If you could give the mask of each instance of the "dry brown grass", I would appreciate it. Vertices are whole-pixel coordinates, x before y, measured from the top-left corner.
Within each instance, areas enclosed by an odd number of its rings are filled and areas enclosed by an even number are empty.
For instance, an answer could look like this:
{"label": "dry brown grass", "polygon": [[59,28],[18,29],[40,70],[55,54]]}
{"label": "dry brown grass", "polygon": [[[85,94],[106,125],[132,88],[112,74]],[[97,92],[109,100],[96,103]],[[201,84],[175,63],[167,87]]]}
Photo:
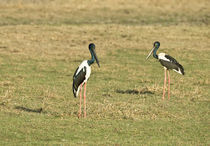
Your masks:
{"label": "dry brown grass", "polygon": [[26,0],[24,1],[4,1],[0,3],[1,12],[0,15],[3,21],[0,23],[1,25],[16,24],[48,24],[52,25],[69,24],[109,24],[162,24],[177,24],[181,23],[194,24],[209,24],[209,11],[208,7],[210,4],[209,0],[204,0],[200,1],[194,0],[190,1],[186,0],[173,1],[163,0],[159,1],[155,0],[150,0],[145,2],[144,0],[124,1],[117,0],[115,1],[110,0],[106,1],[96,0],[85,1],[81,0],[66,0],[62,1],[58,0],[51,1],[47,0],[43,1],[36,1]]}

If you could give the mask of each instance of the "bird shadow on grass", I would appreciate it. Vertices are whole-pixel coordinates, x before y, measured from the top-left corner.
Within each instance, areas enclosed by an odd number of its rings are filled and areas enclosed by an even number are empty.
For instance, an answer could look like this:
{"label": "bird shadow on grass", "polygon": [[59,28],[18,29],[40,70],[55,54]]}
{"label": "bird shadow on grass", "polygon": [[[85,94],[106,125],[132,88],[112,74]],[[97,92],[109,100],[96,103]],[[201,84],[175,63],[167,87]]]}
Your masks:
{"label": "bird shadow on grass", "polygon": [[116,92],[116,93],[125,94],[154,94],[154,92],[150,91],[146,88],[142,88],[144,89],[138,90],[134,89],[122,90],[117,89]]}
{"label": "bird shadow on grass", "polygon": [[6,46],[0,46],[0,49],[6,49],[8,47]]}
{"label": "bird shadow on grass", "polygon": [[17,109],[23,111],[35,113],[42,113],[43,112],[43,108],[33,109],[28,108],[20,106],[16,106],[15,109]]}

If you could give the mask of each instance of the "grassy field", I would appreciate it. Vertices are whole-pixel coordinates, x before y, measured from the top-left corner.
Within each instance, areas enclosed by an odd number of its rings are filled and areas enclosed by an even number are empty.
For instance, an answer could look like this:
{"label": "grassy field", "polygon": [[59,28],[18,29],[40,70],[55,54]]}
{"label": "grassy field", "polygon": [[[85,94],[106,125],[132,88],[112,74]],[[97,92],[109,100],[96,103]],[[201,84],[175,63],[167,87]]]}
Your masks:
{"label": "grassy field", "polygon": [[[175,1],[163,0],[131,0],[127,1],[115,0],[23,0],[0,0],[0,132],[0,145],[41,145],[45,144],[74,145],[195,145],[210,145],[210,139],[210,117],[209,113],[210,108],[210,17],[209,0],[179,0]],[[87,85],[87,118],[78,119],[77,115],[79,103],[79,99],[72,96],[72,76],[78,65],[84,60],[91,57],[87,46],[91,42],[95,43],[97,54],[102,68],[98,68],[95,63],[92,67],[92,73]],[[171,71],[171,100],[162,100],[162,94],[164,71],[159,62],[151,57],[148,61],[144,60],[153,46],[153,42],[158,40],[161,44],[159,52],[164,52],[174,57],[184,66],[187,75],[183,76]]]}

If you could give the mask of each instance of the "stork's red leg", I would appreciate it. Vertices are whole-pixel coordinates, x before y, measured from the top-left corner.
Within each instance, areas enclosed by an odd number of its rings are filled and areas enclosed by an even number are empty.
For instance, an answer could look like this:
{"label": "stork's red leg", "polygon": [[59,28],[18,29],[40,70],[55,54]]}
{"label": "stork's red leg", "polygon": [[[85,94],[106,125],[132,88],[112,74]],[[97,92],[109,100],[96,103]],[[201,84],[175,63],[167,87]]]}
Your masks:
{"label": "stork's red leg", "polygon": [[80,86],[80,105],[79,109],[78,118],[82,117],[81,116],[81,109],[82,97],[82,83]]}
{"label": "stork's red leg", "polygon": [[170,99],[170,74],[168,70],[168,99]]}
{"label": "stork's red leg", "polygon": [[166,84],[166,70],[168,69],[164,68],[164,73],[165,71],[164,75],[165,73],[164,84],[163,91],[163,95],[162,99],[164,100],[165,96],[165,92]]}
{"label": "stork's red leg", "polygon": [[84,85],[84,117],[86,117],[86,82]]}

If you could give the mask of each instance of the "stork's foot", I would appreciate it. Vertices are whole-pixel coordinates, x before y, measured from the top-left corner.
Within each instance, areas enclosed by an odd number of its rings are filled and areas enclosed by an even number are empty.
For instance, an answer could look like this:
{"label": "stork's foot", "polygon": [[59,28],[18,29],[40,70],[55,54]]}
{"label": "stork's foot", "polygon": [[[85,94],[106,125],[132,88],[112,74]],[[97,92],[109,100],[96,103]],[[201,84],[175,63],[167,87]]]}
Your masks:
{"label": "stork's foot", "polygon": [[78,118],[81,118],[81,113],[78,113]]}
{"label": "stork's foot", "polygon": [[165,92],[163,92],[162,100],[166,99],[165,98]]}

